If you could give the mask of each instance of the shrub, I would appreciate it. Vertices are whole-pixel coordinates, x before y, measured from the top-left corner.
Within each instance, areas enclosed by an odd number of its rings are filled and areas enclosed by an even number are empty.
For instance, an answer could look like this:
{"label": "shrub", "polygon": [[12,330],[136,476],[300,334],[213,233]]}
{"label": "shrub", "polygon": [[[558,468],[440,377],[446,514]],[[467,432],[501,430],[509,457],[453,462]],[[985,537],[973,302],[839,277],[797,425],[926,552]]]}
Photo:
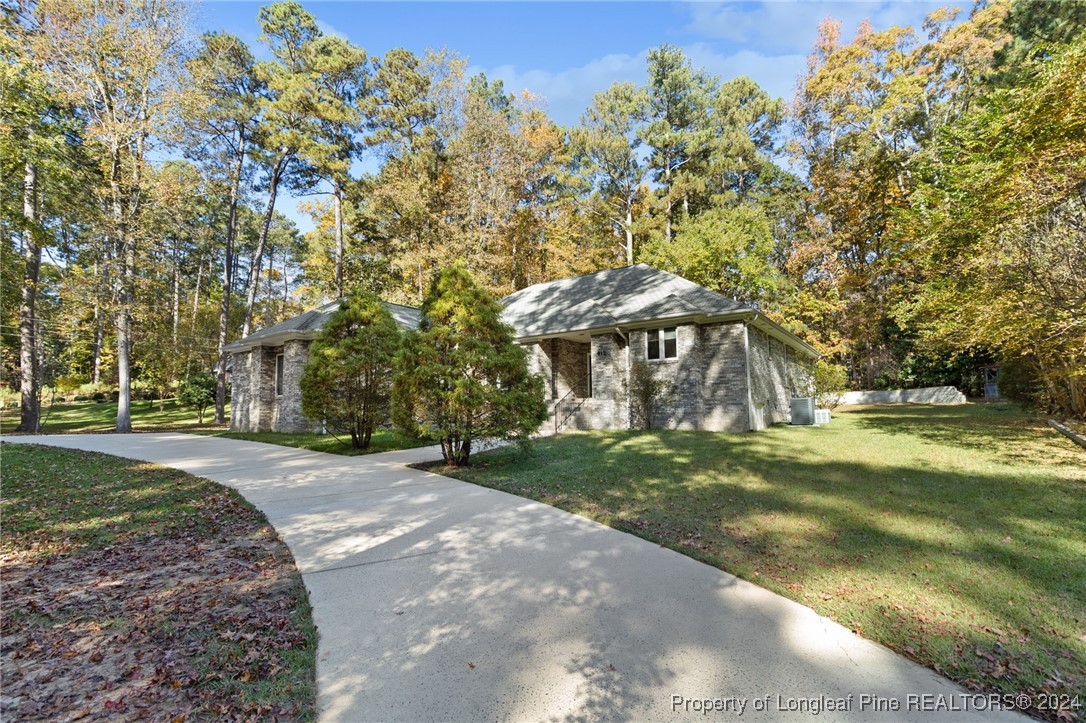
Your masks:
{"label": "shrub", "polygon": [[500,319],[502,308],[498,301],[477,283],[459,263],[438,275],[423,305],[420,329],[408,335],[397,361],[393,390],[393,419],[397,426],[410,435],[439,442],[446,464],[457,466],[467,465],[473,442],[480,439],[525,440],[547,417],[542,380],[528,373],[526,351],[514,342],[513,330]]}
{"label": "shrub", "polygon": [[645,430],[652,429],[658,421],[660,414],[670,401],[673,389],[671,384],[655,376],[652,364],[644,361],[636,361],[631,364],[629,393],[631,421],[634,426]]}
{"label": "shrub", "polygon": [[86,378],[76,375],[70,375],[66,376],[60,376],[55,380],[54,387],[61,395],[68,395],[78,391],[87,382]]}
{"label": "shrub", "polygon": [[330,430],[350,433],[353,448],[364,449],[369,447],[374,428],[388,420],[392,385],[392,365],[400,346],[402,335],[399,327],[383,303],[373,294],[357,292],[342,303],[341,308],[334,313],[312,344],[309,358],[300,381],[303,414],[310,419],[322,419]]}
{"label": "shrub", "polygon": [[198,423],[203,424],[206,409],[215,402],[216,381],[214,376],[204,371],[190,375],[182,382],[179,389],[178,398],[181,403],[196,408],[198,415]]}
{"label": "shrub", "polygon": [[842,397],[847,388],[848,380],[847,371],[844,366],[827,361],[820,358],[815,364],[812,371],[812,378],[813,390],[817,405],[821,408],[834,409],[839,405]]}

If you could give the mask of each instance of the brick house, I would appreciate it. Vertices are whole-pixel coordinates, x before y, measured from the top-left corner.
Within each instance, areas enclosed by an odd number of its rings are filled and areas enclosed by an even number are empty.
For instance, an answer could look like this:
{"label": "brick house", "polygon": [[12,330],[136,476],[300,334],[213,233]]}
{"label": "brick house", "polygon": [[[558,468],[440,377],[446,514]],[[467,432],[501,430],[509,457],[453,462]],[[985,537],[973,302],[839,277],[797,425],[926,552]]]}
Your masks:
{"label": "brick house", "polygon": [[641,264],[525,288],[503,299],[505,321],[515,328],[519,342],[529,349],[531,370],[544,377],[554,424],[584,429],[619,429],[631,427],[629,395],[631,366],[642,361],[670,386],[669,400],[654,426],[691,430],[745,431],[787,420],[794,384],[804,374],[798,361],[819,357],[814,349],[754,309],[672,274]]}
{"label": "brick house", "polygon": [[[230,428],[236,431],[251,431],[303,432],[319,429],[320,424],[307,419],[302,415],[300,381],[309,353],[309,345],[340,304],[338,300],[230,343],[223,349],[231,355],[232,373],[231,419]],[[417,329],[421,313],[415,308],[385,303],[394,318],[403,329]]]}
{"label": "brick house", "polygon": [[[817,351],[757,311],[675,275],[641,264],[528,287],[503,299],[503,319],[514,328],[518,342],[528,349],[530,370],[543,377],[551,413],[550,428],[619,429],[631,427],[630,371],[637,363],[645,363],[669,388],[666,404],[654,425],[679,429],[719,431],[746,431],[787,420],[794,386],[803,375],[801,361],[817,359]],[[228,345],[233,357],[232,429],[252,431],[303,431],[314,426],[301,415],[299,381],[312,339],[339,303],[334,302]],[[419,311],[389,304],[394,316],[405,329],[418,328]]]}

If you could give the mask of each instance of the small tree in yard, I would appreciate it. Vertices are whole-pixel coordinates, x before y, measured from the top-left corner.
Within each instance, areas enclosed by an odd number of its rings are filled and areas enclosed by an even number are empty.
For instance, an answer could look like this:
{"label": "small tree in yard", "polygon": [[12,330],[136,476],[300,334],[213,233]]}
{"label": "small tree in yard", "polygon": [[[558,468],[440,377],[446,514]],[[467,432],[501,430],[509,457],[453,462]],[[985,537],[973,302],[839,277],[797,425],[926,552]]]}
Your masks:
{"label": "small tree in yard", "polygon": [[514,343],[513,329],[500,321],[501,305],[475,282],[464,266],[457,264],[437,276],[423,305],[420,329],[408,335],[398,361],[393,391],[393,419],[397,426],[412,436],[440,442],[445,463],[454,466],[467,465],[473,442],[483,439],[526,439],[547,417],[542,380],[528,373],[526,351]]}
{"label": "small tree in yard", "polygon": [[643,361],[636,361],[631,364],[630,373],[630,409],[633,425],[638,428],[647,430],[652,429],[657,417],[670,400],[672,389],[669,383],[655,376],[652,365]]}
{"label": "small tree in yard", "polygon": [[215,402],[216,380],[214,376],[205,372],[190,375],[181,382],[178,394],[178,400],[183,404],[197,408],[198,423],[203,425],[205,412],[209,406]]}
{"label": "small tree in yard", "polygon": [[844,366],[821,359],[814,364],[812,371],[812,384],[817,405],[822,408],[833,409],[838,406],[847,388],[848,380],[847,371]]}
{"label": "small tree in yard", "polygon": [[321,419],[330,430],[350,434],[353,449],[365,449],[369,447],[374,429],[388,419],[394,359],[402,341],[401,330],[383,303],[374,295],[364,292],[356,292],[343,302],[340,309],[333,314],[311,345],[309,358],[300,381],[303,414],[310,419]]}

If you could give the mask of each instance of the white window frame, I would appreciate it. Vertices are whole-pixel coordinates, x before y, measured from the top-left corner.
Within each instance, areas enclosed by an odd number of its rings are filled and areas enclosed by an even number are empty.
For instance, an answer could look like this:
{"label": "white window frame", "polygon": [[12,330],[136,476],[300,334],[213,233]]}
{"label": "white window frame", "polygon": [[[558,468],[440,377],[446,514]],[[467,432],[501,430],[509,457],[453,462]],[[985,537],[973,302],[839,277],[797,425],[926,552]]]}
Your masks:
{"label": "white window frame", "polygon": [[[646,330],[645,339],[645,359],[651,362],[664,362],[674,360],[678,358],[678,340],[677,327],[663,327],[659,328]],[[650,344],[655,341],[657,348],[657,357],[650,356]],[[674,341],[674,352],[670,355],[667,354],[667,341]],[[672,336],[671,340],[667,338],[669,332]]]}
{"label": "white window frame", "polygon": [[283,396],[285,369],[285,355],[281,353],[276,355],[275,362],[275,379],[274,383],[275,387],[275,396],[279,397]]}

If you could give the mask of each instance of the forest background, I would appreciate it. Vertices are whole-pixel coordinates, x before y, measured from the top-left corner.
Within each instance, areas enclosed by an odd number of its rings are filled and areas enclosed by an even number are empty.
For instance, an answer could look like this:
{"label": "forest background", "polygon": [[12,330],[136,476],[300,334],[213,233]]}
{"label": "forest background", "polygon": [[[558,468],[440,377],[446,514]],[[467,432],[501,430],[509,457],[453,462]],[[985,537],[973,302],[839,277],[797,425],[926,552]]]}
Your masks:
{"label": "forest background", "polygon": [[[1003,393],[1063,415],[1086,418],[1086,2],[980,1],[968,13],[937,9],[918,27],[860,25],[847,43],[838,20],[823,21],[793,98],[774,98],[749,78],[720,79],[668,44],[648,52],[643,80],[602,87],[576,124],[561,127],[549,117],[545,99],[467,71],[469,61],[452,50],[365,52],[292,0],[259,8],[260,49],[227,32],[194,33],[191,5],[177,0],[22,0],[4,3],[0,39],[0,360],[9,396],[21,389],[23,427],[34,428],[43,389],[117,394],[119,431],[128,431],[132,396],[166,396],[194,374],[217,376],[216,420],[223,422],[227,397],[225,343],[362,287],[394,302],[417,305],[437,272],[458,259],[496,296],[553,279],[644,261],[760,309],[845,367],[854,389],[950,384],[977,395],[986,366],[999,365]],[[306,196],[312,228],[304,233],[278,208],[287,196]]]}

